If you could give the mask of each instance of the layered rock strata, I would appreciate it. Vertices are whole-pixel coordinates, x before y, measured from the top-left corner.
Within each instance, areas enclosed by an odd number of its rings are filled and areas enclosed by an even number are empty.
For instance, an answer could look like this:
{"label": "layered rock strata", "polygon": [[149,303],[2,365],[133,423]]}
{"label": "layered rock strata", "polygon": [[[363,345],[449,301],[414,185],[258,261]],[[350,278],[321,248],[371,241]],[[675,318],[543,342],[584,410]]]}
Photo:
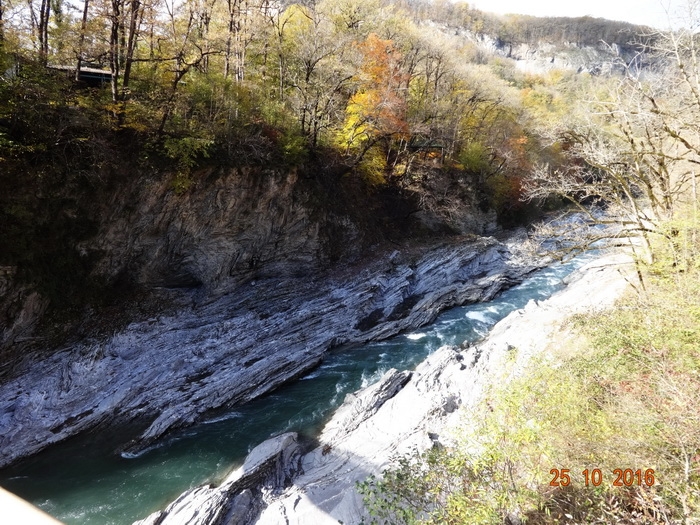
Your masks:
{"label": "layered rock strata", "polygon": [[494,239],[470,236],[428,247],[377,255],[374,261],[362,267],[348,267],[315,277],[268,278],[243,284],[231,293],[190,306],[177,313],[132,324],[105,340],[79,343],[42,359],[28,356],[23,365],[0,388],[0,468],[53,444],[97,426],[103,428],[134,424],[146,429],[122,449],[128,453],[138,452],[173,429],[195,423],[207,410],[243,403],[269,391],[318,365],[329,348],[345,343],[357,343],[381,339],[432,321],[441,310],[455,305],[491,299],[497,292],[521,280],[533,267],[514,260],[508,248]]}
{"label": "layered rock strata", "polygon": [[[218,488],[209,487],[190,490],[166,509],[138,523],[142,525],[177,525],[314,524],[318,525],[357,524],[367,518],[354,484],[372,474],[378,474],[399,456],[413,450],[424,450],[451,433],[458,425],[468,423],[469,408],[475,407],[491,384],[509,379],[503,375],[507,361],[510,375],[517,375],[534,356],[555,355],[561,351],[562,323],[570,314],[610,306],[627,286],[626,275],[629,269],[629,259],[621,254],[595,261],[570,277],[568,287],[544,302],[531,301],[524,309],[514,312],[497,324],[485,340],[469,348],[441,347],[412,372],[390,371],[377,383],[348,397],[322,432],[317,447],[301,456],[295,436],[288,434],[274,438],[254,450],[246,461],[246,465],[259,463],[260,450],[273,450],[266,457],[291,457],[290,463],[271,460],[275,465],[260,484],[253,483],[260,474],[244,465]],[[246,470],[251,473],[247,482],[241,482]],[[219,512],[209,521],[212,506]],[[206,518],[197,513],[198,509],[207,510]],[[238,482],[243,489],[230,490]]]}

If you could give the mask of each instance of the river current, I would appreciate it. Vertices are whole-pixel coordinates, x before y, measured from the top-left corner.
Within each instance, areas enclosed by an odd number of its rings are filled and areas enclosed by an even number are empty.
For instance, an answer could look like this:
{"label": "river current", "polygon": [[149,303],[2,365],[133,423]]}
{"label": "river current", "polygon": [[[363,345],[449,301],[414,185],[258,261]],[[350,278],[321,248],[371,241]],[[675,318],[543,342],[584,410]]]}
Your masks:
{"label": "river current", "polygon": [[340,348],[330,352],[320,366],[302,378],[246,405],[215,414],[198,425],[176,433],[135,457],[112,456],[89,435],[70,440],[0,473],[0,485],[28,500],[68,525],[116,525],[129,524],[167,505],[184,491],[208,481],[218,481],[239,464],[253,447],[271,436],[290,430],[315,436],[348,393],[371,384],[390,368],[412,369],[440,346],[457,344],[482,338],[494,324],[514,310],[524,307],[531,299],[542,300],[563,287],[562,278],[594,256],[588,255],[563,264],[557,264],[534,273],[530,278],[491,301],[455,308],[445,312],[432,324],[381,342]]}

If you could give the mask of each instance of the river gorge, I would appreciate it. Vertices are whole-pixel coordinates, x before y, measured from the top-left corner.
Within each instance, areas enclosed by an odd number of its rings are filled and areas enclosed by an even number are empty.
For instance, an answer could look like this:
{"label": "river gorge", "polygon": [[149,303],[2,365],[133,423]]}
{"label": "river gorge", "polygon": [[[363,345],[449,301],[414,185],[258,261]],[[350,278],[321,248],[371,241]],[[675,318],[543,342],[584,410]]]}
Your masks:
{"label": "river gorge", "polygon": [[[505,245],[484,239],[477,256],[472,245],[446,247],[416,260],[413,274],[431,275],[431,290],[442,290],[440,302],[432,295],[419,297],[403,319],[387,320],[400,304],[406,304],[406,286],[388,286],[388,282],[408,282],[397,251],[387,255],[395,261],[391,273],[381,273],[352,286],[381,288],[382,296],[374,295],[372,303],[354,312],[354,331],[348,331],[348,317],[333,320],[313,301],[296,306],[300,327],[295,337],[316,333],[318,351],[292,367],[287,352],[271,357],[286,364],[283,374],[270,380],[268,389],[297,375],[301,380],[289,382],[265,396],[252,396],[244,389],[246,374],[231,373],[222,357],[207,364],[210,374],[197,380],[197,390],[179,398],[186,380],[205,365],[193,358],[194,366],[181,374],[172,398],[162,383],[149,394],[184,410],[180,421],[199,413],[198,424],[160,437],[147,430],[135,441],[132,426],[122,433],[116,425],[110,438],[95,440],[93,432],[74,438],[3,472],[1,483],[69,524],[129,523],[165,506],[182,491],[207,481],[220,481],[258,443],[285,432],[297,432],[305,442],[316,439],[324,424],[350,393],[376,383],[389,369],[410,370],[440,347],[473,342],[485,336],[491,326],[511,312],[525,306],[531,300],[540,301],[562,288],[565,275],[585,262],[585,258],[539,270],[521,284],[496,296],[497,291],[531,271],[533,267],[514,260]],[[229,401],[249,397],[257,398],[229,409],[208,412],[201,407],[215,407],[212,401],[194,405],[192,398],[205,400],[204,392],[217,392],[220,400],[225,388]],[[346,283],[344,288],[336,282],[328,297],[333,299],[330,315],[338,311],[338,303],[363,294]],[[234,338],[221,328],[208,338],[209,348],[230,348]],[[146,382],[152,380],[143,370],[157,368],[157,361],[152,358],[138,366],[138,356],[127,360]],[[190,326],[196,336],[177,332],[181,346],[201,344],[202,333]],[[481,302],[443,312],[432,324],[415,329],[432,320],[443,307],[477,300]],[[158,321],[164,334],[171,332],[175,319]],[[259,333],[270,333],[269,317],[253,321],[262,324]],[[124,388],[123,400],[146,387]],[[112,407],[119,418],[130,412],[122,405]],[[463,257],[438,260],[448,250]],[[130,328],[140,337],[144,337],[144,326]],[[391,298],[391,290],[403,290],[403,297]],[[417,271],[429,259],[431,271]],[[463,275],[458,285],[446,276]],[[211,334],[217,323],[202,323]],[[26,440],[35,439],[41,429],[35,428]],[[117,446],[122,448],[120,456],[110,452]],[[133,439],[127,448],[120,443],[127,438]],[[109,344],[123,343],[123,334]],[[8,445],[4,450],[9,454],[18,452]],[[331,352],[323,353],[328,346],[340,346]],[[356,327],[364,321],[367,326],[363,332]],[[116,391],[103,390],[106,399]],[[473,282],[464,276],[467,271],[472,274]],[[115,349],[104,353],[115,358]],[[75,418],[76,428],[80,429],[80,418]],[[295,319],[290,310],[284,317]],[[47,436],[58,434],[48,429]]]}

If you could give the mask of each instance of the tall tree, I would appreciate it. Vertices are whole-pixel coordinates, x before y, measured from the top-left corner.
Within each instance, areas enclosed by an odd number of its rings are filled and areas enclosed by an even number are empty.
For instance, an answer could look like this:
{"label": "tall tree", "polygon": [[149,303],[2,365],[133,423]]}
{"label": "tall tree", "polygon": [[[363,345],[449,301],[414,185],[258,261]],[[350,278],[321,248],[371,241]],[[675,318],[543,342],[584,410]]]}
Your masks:
{"label": "tall tree", "polygon": [[[156,59],[159,63],[167,64],[171,67],[172,79],[167,90],[166,99],[163,105],[163,112],[158,129],[159,133],[163,133],[166,125],[172,114],[174,105],[180,84],[185,76],[194,69],[201,68],[202,64],[213,54],[219,53],[216,49],[210,49],[200,40],[197,28],[204,12],[210,10],[214,4],[200,3],[194,0],[179,6],[174,3],[165,2],[168,14],[168,19],[165,32],[168,45]],[[207,14],[203,16],[211,16]]]}
{"label": "tall tree", "polygon": [[32,29],[38,49],[39,58],[41,62],[46,63],[48,58],[49,40],[48,38],[49,34],[48,30],[50,21],[51,5],[51,0],[42,0],[37,13],[35,4],[33,0],[28,0],[28,4],[30,15]]}
{"label": "tall tree", "polygon": [[333,31],[333,27],[323,13],[316,10],[299,6],[292,6],[285,36],[287,46],[283,48],[288,55],[285,61],[285,72],[284,84],[290,88],[289,101],[296,114],[302,133],[307,137],[309,145],[313,148],[317,146],[322,131],[330,127],[335,121],[344,101],[341,93],[353,76],[344,60],[348,44],[347,39]]}
{"label": "tall tree", "polygon": [[124,0],[111,0],[109,49],[109,57],[111,77],[110,85],[113,102],[117,102],[120,98],[119,85],[119,80],[121,71],[120,50],[120,42],[122,18],[122,12],[124,4]]}
{"label": "tall tree", "polygon": [[76,81],[79,80],[83,57],[84,46],[87,28],[88,15],[89,9],[89,0],[84,0],[82,17],[81,22],[78,45],[76,55],[77,53],[76,70],[75,77]]}
{"label": "tall tree", "polygon": [[225,54],[224,73],[225,78],[233,75],[236,82],[241,83],[245,77],[246,55],[248,46],[253,36],[250,32],[250,27],[252,12],[255,8],[248,0],[227,0],[228,18],[227,34]]}
{"label": "tall tree", "polygon": [[[642,86],[637,78],[627,77],[617,82],[607,96],[595,102],[590,111],[592,116],[587,116],[562,131],[559,138],[571,160],[566,167],[553,170],[541,165],[533,174],[528,183],[527,194],[534,198],[557,195],[572,203],[594,223],[609,228],[590,231],[588,237],[575,230],[569,230],[572,250],[579,251],[601,238],[614,237],[636,237],[642,240],[644,258],[653,262],[651,235],[665,235],[660,227],[662,222],[673,218],[677,202],[686,192],[693,176],[691,171],[683,167],[683,155],[666,131],[663,118],[654,108],[655,100],[669,97],[665,82],[645,81]],[[597,203],[605,206],[605,215],[590,207]]]}
{"label": "tall tree", "polygon": [[0,45],[1,47],[4,41],[4,7],[3,0],[0,0]]}
{"label": "tall tree", "polygon": [[277,96],[280,101],[284,101],[284,97],[285,80],[287,72],[289,39],[287,37],[286,32],[287,26],[291,23],[295,16],[299,16],[305,19],[308,15],[305,13],[304,9],[297,5],[293,5],[284,10],[278,5],[274,5],[264,10],[264,15],[268,26],[272,28],[273,40],[271,45],[277,58],[276,76],[277,80],[276,85]]}
{"label": "tall tree", "polygon": [[362,57],[362,63],[357,79],[359,87],[357,91],[350,99],[347,106],[345,123],[342,131],[344,144],[348,153],[354,148],[360,148],[360,156],[378,141],[383,139],[389,147],[391,140],[404,138],[408,131],[408,125],[406,119],[405,74],[400,70],[401,56],[390,40],[384,40],[372,33],[357,47]]}
{"label": "tall tree", "polygon": [[[596,224],[612,226],[608,231],[595,230],[593,237],[580,238],[569,244],[575,249],[580,249],[600,236],[635,237],[641,240],[646,260],[650,262],[654,259],[652,236],[663,239],[675,254],[675,238],[663,226],[664,222],[676,219],[680,202],[689,201],[697,207],[697,166],[700,162],[700,70],[696,29],[700,23],[700,5],[694,0],[686,4],[685,28],[658,32],[649,36],[645,44],[659,59],[655,69],[639,70],[636,62],[627,65],[624,78],[608,82],[610,89],[587,107],[589,113],[560,133],[559,142],[572,160],[566,169],[550,170],[545,165],[536,170],[527,192],[534,197],[557,194],[572,202]],[[606,213],[602,215],[591,212],[587,205],[598,201],[605,205]]]}
{"label": "tall tree", "polygon": [[122,84],[122,97],[124,97],[130,81],[132,68],[137,41],[140,31],[141,24],[143,17],[143,7],[140,0],[129,0],[129,21],[126,39],[126,46],[124,60],[124,70]]}

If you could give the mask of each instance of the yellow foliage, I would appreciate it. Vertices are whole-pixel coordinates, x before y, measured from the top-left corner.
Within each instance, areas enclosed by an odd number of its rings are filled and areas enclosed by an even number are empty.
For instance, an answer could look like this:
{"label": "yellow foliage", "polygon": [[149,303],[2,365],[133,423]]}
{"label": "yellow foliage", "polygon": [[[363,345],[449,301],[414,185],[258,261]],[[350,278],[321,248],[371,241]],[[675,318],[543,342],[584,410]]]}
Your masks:
{"label": "yellow foliage", "polygon": [[387,165],[385,155],[381,148],[377,146],[373,146],[364,155],[358,167],[361,174],[366,181],[373,185],[379,185],[386,183],[385,173],[386,175]]}
{"label": "yellow foliage", "polygon": [[281,15],[280,26],[285,28],[285,36],[293,40],[308,34],[312,30],[313,24],[313,18],[307,7],[299,4],[292,4],[283,11]]}
{"label": "yellow foliage", "polygon": [[348,152],[352,148],[361,144],[372,138],[374,130],[371,122],[369,119],[369,114],[372,108],[376,107],[379,102],[377,92],[361,92],[352,96],[349,101],[346,110],[346,117],[345,122],[338,135],[338,144]]}
{"label": "yellow foliage", "polygon": [[408,125],[405,119],[406,107],[405,102],[399,94],[399,89],[406,80],[399,68],[400,55],[395,49],[391,40],[384,40],[372,33],[358,47],[364,57],[358,78],[360,89],[350,99],[346,108],[346,119],[339,133],[338,142],[348,153],[351,148],[360,146],[368,141],[381,137],[405,135],[408,131]]}

